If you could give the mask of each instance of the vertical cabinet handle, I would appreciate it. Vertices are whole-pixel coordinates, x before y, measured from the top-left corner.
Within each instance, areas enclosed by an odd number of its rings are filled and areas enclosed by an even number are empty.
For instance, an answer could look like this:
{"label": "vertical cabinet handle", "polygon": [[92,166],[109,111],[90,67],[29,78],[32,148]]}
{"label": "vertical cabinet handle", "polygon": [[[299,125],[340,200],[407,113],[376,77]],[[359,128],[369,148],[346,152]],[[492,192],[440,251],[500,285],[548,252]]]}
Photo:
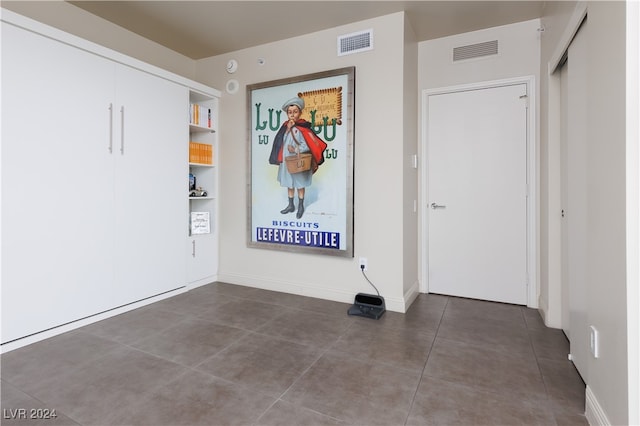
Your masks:
{"label": "vertical cabinet handle", "polygon": [[192,240],[192,257],[194,257],[195,259],[196,253],[196,244],[195,240]]}
{"label": "vertical cabinet handle", "polygon": [[109,153],[113,153],[113,105],[111,102],[109,105],[109,140],[108,149]]}
{"label": "vertical cabinet handle", "polygon": [[121,145],[120,150],[122,156],[124,153],[124,114],[124,106],[121,106],[121,111],[120,109],[121,115]]}

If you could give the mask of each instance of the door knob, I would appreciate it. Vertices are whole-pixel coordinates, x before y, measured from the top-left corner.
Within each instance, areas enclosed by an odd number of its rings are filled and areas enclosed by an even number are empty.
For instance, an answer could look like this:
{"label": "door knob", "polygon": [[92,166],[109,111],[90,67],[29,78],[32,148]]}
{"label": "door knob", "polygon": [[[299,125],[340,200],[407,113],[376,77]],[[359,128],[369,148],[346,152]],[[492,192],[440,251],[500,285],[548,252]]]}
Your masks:
{"label": "door knob", "polygon": [[430,204],[432,205],[430,205],[432,209],[446,208],[446,205],[439,205],[434,202],[432,203]]}

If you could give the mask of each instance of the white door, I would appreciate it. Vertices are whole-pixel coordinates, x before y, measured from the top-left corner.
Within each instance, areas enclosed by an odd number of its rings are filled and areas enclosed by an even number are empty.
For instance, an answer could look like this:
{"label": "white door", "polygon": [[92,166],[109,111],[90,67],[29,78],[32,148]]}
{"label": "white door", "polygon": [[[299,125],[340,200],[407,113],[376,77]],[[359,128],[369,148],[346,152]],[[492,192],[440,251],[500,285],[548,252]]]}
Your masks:
{"label": "white door", "polygon": [[188,176],[187,153],[188,128],[186,110],[188,103],[188,88],[125,66],[119,66],[117,70],[117,115],[118,121],[114,151],[116,158],[116,281],[114,285],[122,291],[117,292],[119,299],[113,302],[117,305],[132,302],[186,285],[186,260],[184,256],[184,241],[187,228],[186,180]]}
{"label": "white door", "polygon": [[2,26],[2,167],[2,338],[4,343],[108,309],[113,279],[113,203],[111,197],[113,190],[113,157],[109,152],[110,103],[113,96],[113,64],[102,58],[3,22]]}
{"label": "white door", "polygon": [[570,341],[570,348],[573,362],[585,381],[588,377],[587,367],[589,356],[590,338],[587,317],[587,298],[586,277],[588,224],[587,217],[587,176],[588,172],[586,123],[587,117],[587,56],[586,33],[587,23],[584,23],[573,39],[568,49],[568,58],[561,75],[563,112],[562,129],[563,142],[562,171],[562,207],[563,211],[562,226],[562,309],[562,325]]}
{"label": "white door", "polygon": [[568,260],[568,228],[564,219],[566,215],[568,192],[568,169],[567,165],[568,159],[567,121],[568,113],[568,65],[564,64],[558,72],[558,76],[560,83],[561,115],[560,113],[561,131],[560,137],[561,175],[560,177],[561,201],[561,256],[561,320],[562,328],[566,336],[570,339],[570,313],[569,303],[570,299],[569,292],[567,258]]}
{"label": "white door", "polygon": [[428,196],[428,292],[527,305],[527,84],[510,85],[429,95],[427,105]]}

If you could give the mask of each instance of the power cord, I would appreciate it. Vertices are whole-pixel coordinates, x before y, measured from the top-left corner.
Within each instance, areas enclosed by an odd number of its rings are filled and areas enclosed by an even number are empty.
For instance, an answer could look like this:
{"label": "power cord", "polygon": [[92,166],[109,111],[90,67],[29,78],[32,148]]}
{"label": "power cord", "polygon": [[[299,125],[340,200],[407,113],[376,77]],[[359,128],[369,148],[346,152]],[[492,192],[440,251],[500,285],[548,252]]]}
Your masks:
{"label": "power cord", "polygon": [[375,290],[378,296],[380,296],[380,294],[378,290],[375,285],[371,282],[365,273],[365,265],[360,265],[361,271],[363,275],[368,282]]}

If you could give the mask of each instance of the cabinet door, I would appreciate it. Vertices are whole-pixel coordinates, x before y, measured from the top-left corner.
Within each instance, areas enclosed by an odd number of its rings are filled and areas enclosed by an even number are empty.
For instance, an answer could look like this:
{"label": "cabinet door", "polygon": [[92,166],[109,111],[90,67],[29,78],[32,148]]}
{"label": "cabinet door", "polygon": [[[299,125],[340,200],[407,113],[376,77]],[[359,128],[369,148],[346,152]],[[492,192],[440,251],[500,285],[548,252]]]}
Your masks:
{"label": "cabinet door", "polygon": [[[188,240],[188,248],[189,252],[188,259],[188,281],[191,283],[202,284],[209,283],[217,272],[218,262],[217,252],[218,253],[217,239],[206,236],[191,236]],[[215,220],[212,216],[211,221]]]}
{"label": "cabinet door", "polygon": [[113,158],[109,151],[110,105],[114,92],[114,65],[107,60],[2,22],[2,341],[6,342],[108,309],[111,305],[110,292],[113,279]]}
{"label": "cabinet door", "polygon": [[188,189],[187,147],[184,142],[188,137],[188,89],[175,83],[121,65],[117,70],[117,97],[119,128],[116,156],[116,287],[121,298],[120,303],[125,303],[154,295],[186,285],[186,264],[183,251],[184,237],[188,224],[187,206],[184,200]]}

